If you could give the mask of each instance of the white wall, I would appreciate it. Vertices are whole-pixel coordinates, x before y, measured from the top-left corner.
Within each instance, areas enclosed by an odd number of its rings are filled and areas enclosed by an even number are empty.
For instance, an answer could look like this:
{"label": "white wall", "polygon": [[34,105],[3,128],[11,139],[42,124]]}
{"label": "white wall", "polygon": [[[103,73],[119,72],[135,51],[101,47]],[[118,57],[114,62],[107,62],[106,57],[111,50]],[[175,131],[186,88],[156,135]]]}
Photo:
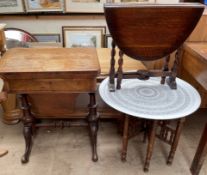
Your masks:
{"label": "white wall", "polygon": [[[51,33],[57,34],[57,33],[62,35],[62,26],[106,26],[106,24],[105,19],[103,15],[97,16],[93,15],[79,16],[73,16],[67,15],[69,16],[0,16],[0,23],[5,23],[7,28],[8,27],[13,27],[22,29],[28,31],[28,32],[38,34],[38,33],[42,34],[47,33],[53,34]],[[107,32],[108,34],[108,29]]]}

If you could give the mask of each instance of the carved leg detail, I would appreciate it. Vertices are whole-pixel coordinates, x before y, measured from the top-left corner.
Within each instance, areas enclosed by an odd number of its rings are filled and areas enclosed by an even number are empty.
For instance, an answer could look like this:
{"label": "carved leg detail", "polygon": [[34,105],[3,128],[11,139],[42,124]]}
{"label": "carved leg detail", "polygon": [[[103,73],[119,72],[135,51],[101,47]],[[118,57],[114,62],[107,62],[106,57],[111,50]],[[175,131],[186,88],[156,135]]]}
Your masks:
{"label": "carved leg detail", "polygon": [[89,129],[91,138],[92,150],[92,159],[95,163],[98,159],[97,150],[97,139],[98,123],[97,106],[96,104],[95,93],[91,93],[89,94],[90,96],[89,113],[88,119],[89,125]]}
{"label": "carved leg detail", "polygon": [[115,91],[115,80],[114,82],[115,76],[115,56],[116,52],[115,47],[115,43],[116,42],[112,41],[112,45],[111,56],[111,61],[109,73],[109,90],[111,91]]}
{"label": "carved leg detail", "polygon": [[24,126],[23,131],[24,136],[25,140],[25,142],[26,146],[24,155],[22,157],[21,162],[23,163],[27,163],[29,161],[29,157],[31,152],[32,144],[32,126]]}
{"label": "carved leg detail", "polygon": [[129,123],[129,119],[127,115],[125,115],[124,122],[123,138],[122,141],[123,143],[122,148],[121,159],[122,161],[126,161],[127,150],[128,142],[128,133]]}
{"label": "carved leg detail", "polygon": [[181,118],[178,122],[176,129],[175,134],[172,145],[171,144],[171,149],[167,160],[167,164],[170,165],[171,165],[175,154],[176,148],[177,150],[178,143],[181,133],[181,131],[183,127],[184,121],[185,123],[185,118]]}
{"label": "carved leg detail", "polygon": [[29,157],[31,152],[32,144],[32,127],[34,120],[35,119],[31,116],[28,102],[27,97],[25,94],[19,96],[20,98],[21,109],[23,110],[23,116],[22,120],[24,125],[23,132],[25,140],[25,152],[21,160],[23,164],[24,163],[27,163],[29,161]]}
{"label": "carved leg detail", "polygon": [[117,83],[117,89],[121,89],[121,83],[123,76],[123,67],[122,69],[123,63],[123,53],[120,49],[119,54],[119,58],[118,63],[119,67],[118,65],[118,70],[117,74],[118,72]]}
{"label": "carved leg detail", "polygon": [[146,157],[144,166],[144,170],[146,173],[149,169],[150,162],[153,150],[155,139],[157,125],[157,121],[152,121],[152,123],[150,131],[149,142],[148,144]]}

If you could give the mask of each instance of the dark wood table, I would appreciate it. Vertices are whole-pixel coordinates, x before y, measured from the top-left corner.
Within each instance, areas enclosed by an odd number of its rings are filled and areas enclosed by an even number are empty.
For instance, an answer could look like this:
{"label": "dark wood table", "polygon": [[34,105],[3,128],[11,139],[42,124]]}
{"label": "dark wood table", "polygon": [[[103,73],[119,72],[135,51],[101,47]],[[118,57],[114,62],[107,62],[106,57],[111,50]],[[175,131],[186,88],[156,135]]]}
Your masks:
{"label": "dark wood table", "polygon": [[6,93],[17,93],[20,97],[20,102],[23,113],[23,117],[22,119],[24,126],[23,130],[26,146],[25,154],[23,155],[22,162],[24,163],[28,162],[30,153],[31,152],[33,131],[35,123],[35,116],[32,115],[30,103],[28,95],[35,94],[49,94],[58,93],[62,94],[75,93],[88,93],[90,97],[88,120],[92,146],[92,160],[97,162],[98,158],[96,148],[97,140],[98,120],[96,100],[95,98],[96,84],[96,79],[100,71],[100,67],[97,55],[96,50],[92,48],[29,48],[31,49],[15,48],[17,49],[12,49],[5,53],[0,62],[0,76],[4,81],[4,86],[3,91],[1,94],[1,99],[6,99]]}
{"label": "dark wood table", "polygon": [[[207,99],[207,42],[195,42],[189,43],[191,42],[184,44],[184,50],[182,62],[183,67],[181,71],[182,71],[181,75],[183,75],[182,79],[183,78],[192,83],[197,89],[200,93],[202,97],[202,107],[206,107]],[[197,150],[190,168],[193,175],[198,175],[206,157],[207,153],[207,122],[206,125],[203,131]]]}

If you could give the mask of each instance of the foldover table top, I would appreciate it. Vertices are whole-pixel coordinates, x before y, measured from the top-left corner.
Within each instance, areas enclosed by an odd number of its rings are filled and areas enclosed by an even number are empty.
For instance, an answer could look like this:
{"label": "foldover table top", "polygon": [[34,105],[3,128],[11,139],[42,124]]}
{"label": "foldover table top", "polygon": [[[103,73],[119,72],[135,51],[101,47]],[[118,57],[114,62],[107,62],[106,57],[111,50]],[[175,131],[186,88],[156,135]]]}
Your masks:
{"label": "foldover table top", "polygon": [[60,93],[84,93],[95,92],[96,88],[96,79],[100,72],[100,67],[97,55],[96,48],[16,48],[10,50],[6,52],[0,61],[0,75],[3,79],[5,83],[4,88],[5,92],[16,93],[24,93],[28,94],[35,93],[51,93],[55,92]]}
{"label": "foldover table top", "polygon": [[30,73],[61,73],[65,72],[70,73],[91,73],[98,74],[100,71],[100,67],[99,62],[97,56],[96,49],[92,48],[15,48],[6,52],[6,53],[0,61],[0,73]]}

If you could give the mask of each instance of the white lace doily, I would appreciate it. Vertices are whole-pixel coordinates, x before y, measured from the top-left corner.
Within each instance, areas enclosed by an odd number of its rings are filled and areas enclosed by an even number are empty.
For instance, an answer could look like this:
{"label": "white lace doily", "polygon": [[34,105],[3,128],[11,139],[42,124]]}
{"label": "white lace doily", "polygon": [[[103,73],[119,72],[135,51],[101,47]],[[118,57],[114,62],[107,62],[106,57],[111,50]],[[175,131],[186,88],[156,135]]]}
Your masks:
{"label": "white lace doily", "polygon": [[126,114],[141,118],[162,120],[173,119],[187,116],[195,111],[199,108],[201,101],[200,95],[198,93],[191,85],[184,81],[176,77],[177,86],[177,90],[173,90],[167,85],[160,85],[160,78],[156,77],[157,78],[151,78],[145,81],[136,79],[128,79],[122,80],[122,86],[121,90],[117,90],[114,92],[110,92],[108,88],[108,78],[104,80],[101,84],[99,88],[100,95],[105,102],[110,106],[115,109]]}

